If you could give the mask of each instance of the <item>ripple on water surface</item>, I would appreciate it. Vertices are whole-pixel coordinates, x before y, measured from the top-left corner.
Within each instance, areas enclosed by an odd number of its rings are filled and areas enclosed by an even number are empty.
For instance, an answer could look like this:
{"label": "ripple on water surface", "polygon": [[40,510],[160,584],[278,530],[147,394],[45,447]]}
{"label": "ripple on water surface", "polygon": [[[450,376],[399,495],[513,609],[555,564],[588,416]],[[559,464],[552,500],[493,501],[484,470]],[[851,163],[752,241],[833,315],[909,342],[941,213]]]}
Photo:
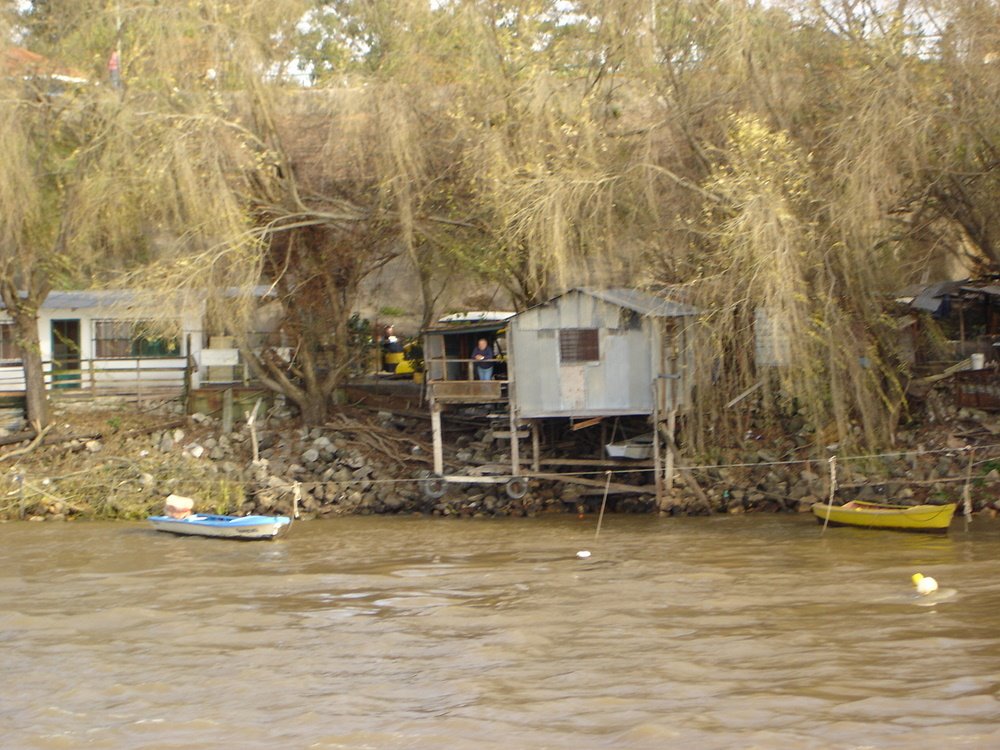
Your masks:
{"label": "ripple on water surface", "polygon": [[[821,536],[815,523],[799,516],[693,519],[608,516],[596,542],[592,517],[481,521],[367,518],[297,524],[290,536],[276,543],[242,543],[168,537],[136,524],[0,524],[0,640],[4,655],[0,708],[5,746],[22,748],[103,747],[532,748],[922,748],[935,741],[958,747],[999,747],[1000,583],[991,573],[1000,550],[998,527],[984,523],[940,539],[833,528]],[[950,593],[934,600],[915,596],[908,578],[917,570],[936,577]]]}

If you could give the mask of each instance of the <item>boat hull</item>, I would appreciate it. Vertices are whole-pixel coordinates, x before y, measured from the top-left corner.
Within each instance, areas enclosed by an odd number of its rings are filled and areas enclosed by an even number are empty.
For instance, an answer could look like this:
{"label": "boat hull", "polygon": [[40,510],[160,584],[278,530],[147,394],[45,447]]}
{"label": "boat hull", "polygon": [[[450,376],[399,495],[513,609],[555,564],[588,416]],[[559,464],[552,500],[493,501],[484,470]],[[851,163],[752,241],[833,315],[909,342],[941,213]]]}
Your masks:
{"label": "boat hull", "polygon": [[650,458],[653,453],[653,440],[652,436],[643,436],[617,443],[610,443],[605,446],[607,455],[611,458],[644,459]]}
{"label": "boat hull", "polygon": [[284,516],[245,516],[243,517],[197,514],[181,519],[166,516],[154,516],[147,518],[156,530],[177,535],[246,540],[264,540],[277,538],[287,532],[291,524],[291,519]]}
{"label": "boat hull", "polygon": [[943,533],[947,531],[954,514],[957,504],[901,506],[853,501],[841,506],[833,506],[818,502],[813,504],[811,508],[819,523],[826,523],[830,525],[934,533]]}

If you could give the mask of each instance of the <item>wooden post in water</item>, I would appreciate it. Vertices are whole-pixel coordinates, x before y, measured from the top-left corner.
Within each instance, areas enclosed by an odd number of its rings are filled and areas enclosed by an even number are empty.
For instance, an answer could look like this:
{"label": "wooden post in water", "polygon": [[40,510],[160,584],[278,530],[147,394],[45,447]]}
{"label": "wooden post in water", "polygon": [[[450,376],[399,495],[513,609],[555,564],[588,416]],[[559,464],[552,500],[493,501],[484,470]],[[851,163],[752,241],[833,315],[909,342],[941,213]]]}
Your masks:
{"label": "wooden post in water", "polygon": [[821,535],[824,533],[828,526],[833,503],[838,486],[837,479],[837,457],[834,455],[828,460],[830,469],[830,483],[829,496],[827,502],[827,511],[821,531]]}
{"label": "wooden post in water", "polygon": [[973,467],[975,449],[967,445],[967,450],[969,450],[969,458],[967,466],[967,470],[963,492],[963,500],[965,524],[966,532],[968,528],[972,515],[971,486],[971,478]]}
{"label": "wooden post in water", "polygon": [[262,399],[258,399],[250,415],[247,420],[247,425],[250,430],[252,447],[253,463],[256,464],[259,460],[259,444],[256,429],[256,419]]}
{"label": "wooden post in water", "polygon": [[609,490],[612,473],[610,470],[606,470],[606,476],[607,478],[601,505],[597,527],[595,533],[595,542],[598,538],[602,527],[603,519],[606,507],[606,502]]}

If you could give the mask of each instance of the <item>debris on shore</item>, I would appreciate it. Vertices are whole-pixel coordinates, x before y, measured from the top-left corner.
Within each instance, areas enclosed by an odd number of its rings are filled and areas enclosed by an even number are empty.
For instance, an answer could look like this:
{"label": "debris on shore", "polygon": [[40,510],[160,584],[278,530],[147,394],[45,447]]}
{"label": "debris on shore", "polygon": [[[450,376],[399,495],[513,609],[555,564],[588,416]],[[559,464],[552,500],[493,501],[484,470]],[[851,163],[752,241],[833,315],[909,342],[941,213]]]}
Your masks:
{"label": "debris on shore", "polygon": [[[220,420],[204,414],[182,415],[172,403],[144,413],[132,408],[74,404],[69,412],[61,412],[43,441],[25,434],[20,442],[8,442],[0,456],[0,518],[38,520],[85,518],[143,518],[161,508],[165,497],[175,493],[199,498],[198,510],[217,513],[290,514],[296,485],[301,493],[300,511],[305,518],[358,514],[421,514],[462,517],[594,512],[602,500],[603,490],[548,478],[529,480],[527,494],[515,500],[506,494],[503,485],[450,483],[440,498],[424,491],[433,466],[425,419],[388,410],[343,409],[322,427],[301,427],[286,412],[274,411],[252,428],[240,422],[227,435]],[[897,433],[897,447],[879,455],[837,458],[838,497],[918,504],[961,500],[967,487],[973,511],[997,515],[1000,472],[1000,416],[970,409],[956,409],[946,419]],[[613,494],[607,507],[614,512],[689,515],[710,513],[801,512],[830,495],[829,461],[825,458],[803,457],[801,436],[794,433],[776,440],[748,439],[744,448],[688,468],[696,478],[695,488],[685,483],[683,471],[658,505],[653,493]],[[452,466],[510,463],[505,441],[494,441],[487,428],[471,426],[453,442],[445,461]],[[616,469],[615,484],[649,484],[649,471]],[[605,471],[594,471],[594,479],[603,479]],[[834,456],[836,446],[828,446],[825,453]]]}

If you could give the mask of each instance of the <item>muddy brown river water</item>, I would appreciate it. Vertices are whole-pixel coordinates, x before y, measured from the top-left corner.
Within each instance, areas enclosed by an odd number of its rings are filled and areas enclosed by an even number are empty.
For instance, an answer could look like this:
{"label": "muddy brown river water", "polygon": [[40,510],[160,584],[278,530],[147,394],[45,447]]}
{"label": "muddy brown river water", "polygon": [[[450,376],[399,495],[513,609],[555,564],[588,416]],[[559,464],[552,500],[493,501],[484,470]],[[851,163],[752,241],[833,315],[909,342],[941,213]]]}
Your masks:
{"label": "muddy brown river water", "polygon": [[[946,538],[819,527],[807,516],[757,516],[687,519],[609,516],[596,543],[593,517],[461,521],[425,518],[350,518],[299,523],[279,542],[235,542],[166,536],[137,523],[9,523],[0,526],[0,748],[699,748],[1000,748],[1000,522],[976,521],[967,533],[960,519]],[[930,598],[917,598],[908,579],[916,570],[937,578],[942,589]]]}

